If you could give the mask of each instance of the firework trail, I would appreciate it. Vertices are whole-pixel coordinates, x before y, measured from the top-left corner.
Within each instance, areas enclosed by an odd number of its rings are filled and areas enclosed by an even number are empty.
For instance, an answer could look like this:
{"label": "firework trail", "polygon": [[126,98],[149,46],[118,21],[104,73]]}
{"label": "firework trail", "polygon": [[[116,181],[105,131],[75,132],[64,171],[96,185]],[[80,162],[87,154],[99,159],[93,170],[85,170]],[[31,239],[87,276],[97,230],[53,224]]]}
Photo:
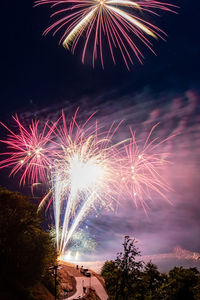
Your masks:
{"label": "firework trail", "polygon": [[66,49],[71,48],[73,54],[81,37],[84,37],[84,41],[82,55],[82,62],[84,63],[87,47],[89,52],[92,44],[92,61],[94,66],[96,58],[100,55],[102,67],[104,67],[103,50],[105,46],[109,48],[113,62],[116,63],[114,52],[115,47],[119,49],[127,68],[129,68],[129,63],[134,64],[131,56],[132,52],[142,64],[143,56],[137,45],[137,41],[141,41],[145,45],[154,53],[151,41],[149,37],[165,39],[166,33],[143,17],[150,14],[158,16],[157,10],[163,11],[174,12],[173,10],[176,6],[171,4],[152,0],[146,1],[116,0],[36,0],[35,5],[49,4],[55,11],[50,17],[57,17],[56,21],[48,28],[45,30],[44,35],[52,31],[54,36],[60,30],[62,34],[60,41]]}
{"label": "firework trail", "polygon": [[33,187],[40,179],[48,186],[48,192],[41,201],[39,207],[47,202],[48,206],[53,203],[57,248],[59,256],[63,257],[66,249],[81,223],[92,210],[99,208],[113,210],[118,206],[123,205],[123,199],[132,198],[136,206],[140,203],[146,211],[147,206],[146,200],[151,198],[151,193],[155,192],[166,199],[165,192],[170,189],[161,175],[164,166],[167,162],[168,153],[164,153],[160,148],[169,138],[159,141],[157,137],[151,138],[156,126],[152,128],[142,148],[136,143],[135,134],[131,131],[131,138],[115,143],[113,137],[121,124],[112,124],[109,129],[105,130],[92,120],[92,114],[82,126],[77,121],[77,110],[68,124],[64,114],[54,123],[47,123],[39,131],[39,121],[33,121],[27,130],[20,122],[17,116],[13,119],[17,122],[19,134],[16,134],[3,124],[2,124],[9,132],[7,139],[2,142],[8,146],[9,151],[3,154],[9,157],[0,162],[0,168],[11,167],[11,174],[22,172],[20,183],[31,182]]}
{"label": "firework trail", "polygon": [[[14,175],[19,172],[23,172],[20,179],[20,184],[25,184],[25,182],[35,183],[41,180],[46,183],[47,179],[47,169],[51,164],[52,138],[53,126],[51,129],[48,125],[48,122],[46,122],[42,129],[39,125],[39,121],[33,121],[27,130],[20,122],[17,116],[13,118],[16,123],[18,127],[18,133],[16,134],[12,131],[5,125],[1,121],[0,124],[6,128],[9,133],[6,140],[1,140],[1,142],[7,145],[8,151],[0,154],[4,156],[8,156],[8,158],[0,161],[0,168],[13,167],[9,175]],[[51,142],[51,148],[49,146]]]}
{"label": "firework trail", "polygon": [[[114,191],[116,191],[115,185],[117,184],[116,175],[117,163],[116,165],[117,149],[116,145],[112,146],[112,137],[118,127],[113,124],[108,132],[104,133],[99,133],[97,122],[85,128],[92,116],[80,127],[76,121],[76,113],[68,128],[64,114],[62,116],[62,126],[57,126],[55,132],[58,139],[61,143],[61,150],[55,162],[55,171],[54,176],[55,180],[54,199],[54,213],[57,217],[56,228],[58,234],[61,225],[62,231],[61,237],[57,235],[57,245],[60,253],[64,253],[64,249],[81,222],[93,207],[98,204],[105,208],[112,208],[112,200],[114,200]],[[62,225],[59,217],[61,211],[64,211]]]}

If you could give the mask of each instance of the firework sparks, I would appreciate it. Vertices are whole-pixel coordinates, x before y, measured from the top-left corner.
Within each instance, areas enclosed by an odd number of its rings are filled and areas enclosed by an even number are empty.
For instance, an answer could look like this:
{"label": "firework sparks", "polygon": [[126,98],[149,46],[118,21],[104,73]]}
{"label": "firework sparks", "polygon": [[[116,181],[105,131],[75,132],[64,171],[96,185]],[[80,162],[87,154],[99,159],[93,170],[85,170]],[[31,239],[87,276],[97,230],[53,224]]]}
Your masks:
{"label": "firework sparks", "polygon": [[14,175],[22,170],[22,174],[20,180],[20,184],[25,184],[25,182],[37,183],[39,179],[46,183],[47,179],[47,168],[49,168],[51,164],[51,148],[49,148],[49,145],[52,140],[52,136],[53,128],[50,128],[46,122],[43,128],[39,128],[39,121],[32,121],[32,122],[28,129],[25,128],[17,117],[12,117],[16,123],[18,127],[18,133],[16,134],[12,131],[5,125],[1,123],[7,130],[9,132],[8,136],[6,140],[0,140],[8,146],[9,151],[1,154],[9,157],[1,161],[0,164],[0,168],[12,167],[10,175]]}
{"label": "firework sparks", "polygon": [[[62,143],[61,150],[55,162],[55,171],[54,176],[55,180],[54,199],[54,209],[56,217],[56,229],[59,234],[59,227],[62,226],[62,235],[58,236],[57,243],[60,253],[63,253],[67,245],[80,223],[89,212],[97,203],[105,208],[112,208],[113,191],[117,190],[113,188],[116,183],[116,166],[115,168],[116,147],[111,146],[111,137],[114,132],[110,130],[103,138],[98,132],[98,127],[96,123],[92,126],[85,127],[91,118],[81,127],[76,123],[74,117],[70,124],[68,130],[65,117],[63,114],[63,124],[55,129],[57,136]],[[64,219],[61,225],[60,214],[64,207]]]}
{"label": "firework sparks", "polygon": [[10,156],[0,162],[0,168],[12,167],[11,175],[22,171],[20,183],[30,182],[33,186],[37,185],[36,181],[40,180],[48,186],[48,192],[41,201],[39,207],[43,206],[45,202],[53,203],[57,249],[62,257],[82,222],[91,210],[102,208],[110,210],[123,204],[123,198],[132,197],[137,208],[139,202],[146,211],[147,205],[146,200],[151,198],[151,193],[155,192],[167,200],[165,193],[169,188],[161,175],[164,166],[167,162],[168,153],[164,153],[158,148],[170,138],[159,142],[158,137],[151,139],[152,134],[156,126],[152,128],[142,148],[136,143],[135,135],[131,130],[132,138],[113,144],[113,137],[119,126],[113,123],[107,132],[92,120],[92,114],[83,125],[77,124],[77,110],[68,125],[64,114],[51,126],[46,122],[43,128],[39,128],[39,121],[32,121],[31,126],[27,129],[22,125],[17,117],[14,119],[18,126],[18,133],[16,134],[3,124],[2,124],[9,132],[7,139],[2,142],[8,146],[9,151],[2,154]]}
{"label": "firework sparks", "polygon": [[71,238],[70,248],[73,253],[75,253],[78,251],[80,251],[81,253],[88,252],[86,253],[90,252],[94,251],[94,250],[97,245],[97,244],[93,238],[89,235],[89,233],[82,229],[78,229],[74,234],[72,240]]}
{"label": "firework sparks", "polygon": [[130,54],[133,53],[142,64],[143,56],[137,45],[135,40],[140,40],[154,53],[149,37],[164,39],[165,32],[160,29],[156,26],[141,17],[148,14],[158,15],[156,10],[162,10],[170,12],[174,12],[173,10],[176,6],[166,3],[151,0],[147,1],[110,0],[37,0],[34,5],[50,4],[52,8],[58,8],[51,16],[59,18],[50,27],[45,30],[45,35],[52,31],[54,36],[59,31],[63,31],[60,41],[66,49],[70,48],[74,51],[81,37],[85,38],[82,55],[82,62],[84,63],[87,48],[90,48],[89,41],[93,46],[92,55],[93,67],[99,53],[101,59],[101,63],[104,68],[103,49],[105,45],[109,47],[111,56],[114,63],[116,62],[114,52],[114,48],[119,48],[124,61],[128,69],[130,63],[134,64]]}
{"label": "firework sparks", "polygon": [[124,148],[125,153],[123,161],[121,181],[124,187],[123,191],[127,192],[128,197],[132,198],[134,202],[136,207],[138,207],[138,202],[140,203],[145,211],[148,207],[146,199],[151,200],[152,198],[152,194],[156,193],[168,201],[169,201],[165,195],[166,191],[170,191],[170,186],[166,183],[161,175],[165,165],[168,163],[167,159],[170,154],[162,151],[158,151],[159,147],[173,137],[171,136],[158,142],[158,137],[151,139],[153,132],[158,124],[153,126],[144,144],[140,148],[136,141],[135,134],[131,129],[132,140],[131,138],[130,143],[125,145]]}

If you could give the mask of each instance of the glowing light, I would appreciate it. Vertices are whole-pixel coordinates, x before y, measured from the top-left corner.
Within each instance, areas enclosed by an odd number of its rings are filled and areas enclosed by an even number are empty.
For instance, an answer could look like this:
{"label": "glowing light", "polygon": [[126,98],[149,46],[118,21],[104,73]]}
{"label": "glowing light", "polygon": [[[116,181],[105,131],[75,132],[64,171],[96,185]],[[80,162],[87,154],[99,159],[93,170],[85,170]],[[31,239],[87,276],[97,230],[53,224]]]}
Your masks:
{"label": "glowing light", "polygon": [[166,183],[161,175],[164,165],[168,162],[163,157],[167,158],[169,154],[165,153],[162,154],[156,151],[162,144],[172,138],[172,136],[158,142],[158,138],[151,139],[152,132],[154,131],[157,125],[155,125],[151,130],[143,146],[140,148],[136,142],[135,135],[131,130],[132,138],[129,143],[125,145],[124,149],[127,157],[123,159],[123,170],[122,172],[124,175],[122,179],[124,188],[123,193],[127,193],[127,197],[131,197],[137,207],[139,202],[146,212],[148,205],[145,199],[151,200],[151,195],[155,193],[168,201],[167,197],[165,196],[165,192],[170,189],[167,183]]}
{"label": "glowing light", "polygon": [[73,29],[65,39],[63,43],[63,46],[68,49],[69,49],[69,46],[71,42],[75,39],[76,35],[78,35],[84,27],[85,26],[87,25],[97,9],[98,8],[95,8],[87,14]]}
{"label": "glowing light", "polygon": [[95,184],[100,180],[101,180],[104,175],[104,171],[102,167],[92,158],[85,162],[82,161],[82,158],[78,157],[78,155],[75,155],[72,159],[70,163],[70,171],[69,169],[71,179],[70,180],[78,190],[86,189],[90,186]]}
{"label": "glowing light", "polygon": [[62,29],[64,32],[60,41],[66,49],[70,49],[70,44],[73,53],[81,37],[85,39],[82,56],[82,62],[84,62],[89,42],[93,45],[93,52],[92,59],[93,65],[99,54],[101,60],[102,66],[104,66],[103,51],[106,45],[109,49],[113,62],[116,63],[115,58],[114,49],[118,48],[128,69],[130,63],[134,64],[130,54],[134,54],[139,61],[142,62],[143,56],[137,45],[137,40],[142,41],[153,53],[151,40],[149,40],[149,37],[164,39],[165,33],[160,29],[144,18],[150,14],[158,15],[157,10],[162,10],[170,12],[174,12],[173,10],[176,6],[166,3],[152,0],[146,1],[112,0],[36,0],[35,5],[49,4],[53,8],[58,8],[51,16],[58,17],[54,24],[45,30],[45,35],[53,30],[53,35]]}
{"label": "glowing light", "polygon": [[71,261],[73,258],[71,254],[71,251],[67,251],[65,255],[63,255],[63,261]]}
{"label": "glowing light", "polygon": [[[11,175],[22,171],[20,182],[30,181],[34,186],[38,184],[38,180],[43,181],[48,187],[48,192],[40,202],[39,209],[47,203],[53,205],[57,248],[59,255],[58,259],[71,259],[72,255],[70,251],[65,252],[72,240],[77,244],[83,239],[83,232],[76,236],[81,223],[92,210],[101,209],[114,210],[119,203],[123,204],[123,199],[132,198],[136,206],[141,204],[145,211],[147,207],[147,199],[151,199],[151,195],[156,193],[167,200],[165,193],[169,188],[161,175],[168,154],[158,151],[159,147],[170,138],[158,142],[158,138],[151,139],[152,133],[156,126],[152,128],[143,146],[138,146],[135,139],[135,135],[131,130],[131,138],[117,143],[113,143],[113,136],[120,126],[112,124],[108,131],[98,129],[97,121],[91,124],[92,114],[82,126],[76,122],[77,110],[68,123],[63,112],[58,121],[50,125],[46,123],[39,131],[39,122],[34,120],[28,130],[19,122],[18,117],[14,118],[18,126],[19,133],[15,134],[9,128],[2,124],[9,132],[7,139],[2,142],[8,146],[9,151],[3,154],[9,157],[0,162],[0,168],[11,167]],[[86,240],[83,247],[89,246],[89,239]],[[94,242],[90,239],[90,248],[94,246]],[[79,256],[76,251],[75,258]]]}
{"label": "glowing light", "polygon": [[[107,134],[103,137],[99,138],[98,129],[96,122],[89,130],[83,130],[89,120],[86,123],[82,128],[75,124],[74,119],[69,125],[70,137],[65,117],[63,114],[62,118],[63,126],[57,126],[55,130],[57,138],[62,144],[58,157],[54,162],[55,166],[53,175],[54,179],[54,212],[57,231],[57,246],[60,253],[64,253],[66,247],[76,231],[81,222],[95,205],[101,205],[105,208],[112,208],[113,194],[117,191],[116,187],[112,192],[111,188],[117,184],[116,175],[117,164],[115,164],[115,160],[116,152],[115,147],[112,147],[111,138]],[[65,209],[62,223],[60,217],[63,205]],[[62,232],[59,236],[59,227],[62,226]]]}
{"label": "glowing light", "polygon": [[48,145],[52,140],[52,135],[54,127],[49,127],[47,122],[42,126],[40,126],[39,121],[32,121],[32,122],[28,129],[25,128],[17,117],[13,117],[13,118],[18,127],[18,133],[15,133],[9,129],[6,125],[0,122],[0,124],[4,126],[9,133],[6,140],[1,141],[9,147],[9,151],[1,154],[3,155],[10,156],[0,162],[0,169],[7,167],[12,167],[10,174],[13,175],[23,170],[20,180],[20,184],[25,184],[26,181],[33,183],[37,183],[40,178],[43,182],[47,182],[47,175],[46,168],[48,167],[51,160],[51,153],[52,149],[49,148]]}
{"label": "glowing light", "polygon": [[79,251],[76,251],[75,260],[79,260],[80,256],[80,255]]}

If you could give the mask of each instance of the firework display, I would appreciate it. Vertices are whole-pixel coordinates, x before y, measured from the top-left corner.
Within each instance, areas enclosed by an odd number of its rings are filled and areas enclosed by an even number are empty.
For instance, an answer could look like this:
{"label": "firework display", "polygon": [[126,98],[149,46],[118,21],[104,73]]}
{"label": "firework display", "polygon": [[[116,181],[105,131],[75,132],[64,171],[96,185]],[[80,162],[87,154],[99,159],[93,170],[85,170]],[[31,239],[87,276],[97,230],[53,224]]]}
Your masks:
{"label": "firework display", "polygon": [[123,198],[131,198],[137,207],[139,202],[145,210],[147,205],[147,200],[151,199],[152,193],[156,193],[166,199],[164,192],[170,188],[161,176],[163,167],[167,161],[168,154],[160,150],[160,146],[170,138],[158,142],[158,138],[151,138],[155,125],[141,147],[136,143],[135,135],[131,130],[131,137],[116,143],[113,138],[120,125],[113,123],[107,131],[99,126],[92,115],[81,126],[77,121],[77,110],[68,123],[64,114],[54,123],[47,122],[43,125],[37,121],[33,121],[27,129],[22,125],[17,117],[13,118],[18,127],[18,132],[14,133],[5,124],[1,123],[9,132],[7,139],[0,141],[7,145],[8,150],[0,155],[8,157],[0,162],[0,168],[10,167],[13,175],[17,173],[21,175],[20,183],[30,182],[33,186],[42,181],[48,188],[48,192],[39,204],[39,208],[46,204],[53,204],[57,249],[61,258],[63,256],[71,240],[75,239],[81,223],[92,210],[99,209],[113,210],[122,203]]}
{"label": "firework display", "polygon": [[20,184],[25,184],[26,180],[32,183],[38,182],[39,178],[43,181],[47,180],[47,169],[51,164],[51,154],[52,142],[50,147],[47,146],[53,140],[51,139],[54,125],[50,128],[48,125],[48,121],[42,128],[38,129],[39,125],[39,121],[32,121],[32,122],[27,130],[20,122],[17,116],[13,118],[16,123],[18,127],[18,133],[16,134],[1,122],[0,123],[2,125],[10,132],[6,140],[1,140],[1,142],[5,143],[9,149],[8,153],[3,153],[9,155],[9,158],[1,161],[0,164],[0,168],[5,167],[13,166],[11,174],[15,174],[22,171],[21,179],[20,180]]}
{"label": "firework display", "polygon": [[152,128],[144,143],[144,145],[140,148],[137,144],[134,132],[131,132],[132,137],[129,143],[124,146],[125,154],[123,161],[121,181],[124,183],[123,193],[126,192],[128,197],[132,198],[137,208],[139,202],[142,206],[145,211],[148,207],[147,203],[144,199],[151,199],[151,193],[149,193],[150,190],[160,194],[160,196],[168,200],[163,192],[169,190],[169,187],[167,183],[165,183],[161,175],[163,168],[167,161],[166,160],[170,153],[161,153],[158,148],[165,142],[173,136],[171,136],[164,140],[158,141],[158,136],[150,140],[152,133],[157,125],[152,127]]}
{"label": "firework display", "polygon": [[36,0],[35,5],[49,4],[55,10],[51,16],[57,20],[48,28],[44,32],[45,35],[52,31],[54,36],[58,31],[62,32],[60,41],[66,49],[71,49],[73,54],[77,45],[83,37],[84,41],[82,55],[82,62],[84,63],[87,49],[91,53],[93,66],[98,56],[100,56],[102,66],[104,67],[104,61],[103,57],[104,49],[108,46],[113,62],[116,63],[115,53],[114,49],[118,48],[128,69],[130,64],[133,64],[132,53],[142,64],[143,55],[139,48],[139,41],[149,48],[154,53],[152,47],[151,36],[155,39],[159,38],[164,39],[166,33],[149,21],[149,15],[158,16],[158,11],[163,11],[174,12],[175,6],[171,4],[152,0],[137,1],[117,0]]}

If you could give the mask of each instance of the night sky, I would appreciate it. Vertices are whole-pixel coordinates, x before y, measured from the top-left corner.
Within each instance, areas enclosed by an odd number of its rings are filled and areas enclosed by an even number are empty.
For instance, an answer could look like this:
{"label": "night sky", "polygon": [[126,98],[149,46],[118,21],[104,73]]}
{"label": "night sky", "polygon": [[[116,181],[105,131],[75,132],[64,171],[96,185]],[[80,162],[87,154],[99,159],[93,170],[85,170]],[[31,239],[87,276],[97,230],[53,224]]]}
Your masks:
{"label": "night sky", "polygon": [[[2,75],[0,120],[12,127],[13,123],[9,121],[11,115],[17,113],[25,124],[32,118],[56,118],[63,108],[69,115],[80,105],[80,111],[79,118],[84,119],[95,110],[100,123],[106,125],[113,120],[117,121],[124,120],[123,125],[118,134],[120,138],[125,136],[129,126],[133,127],[140,137],[149,130],[154,123],[161,122],[156,134],[163,138],[177,131],[177,136],[168,147],[173,155],[171,159],[172,164],[167,168],[166,179],[170,182],[173,189],[167,196],[173,204],[155,198],[147,217],[141,208],[136,209],[129,199],[114,214],[103,212],[100,218],[95,218],[92,214],[86,223],[90,234],[95,238],[98,244],[94,258],[100,260],[111,257],[118,251],[124,235],[128,234],[140,241],[139,245],[144,255],[171,253],[176,245],[193,252],[200,252],[199,230],[200,226],[200,184],[199,180],[200,154],[199,149],[200,145],[199,56],[200,50],[198,21],[199,17],[200,4],[197,0],[192,3],[188,0],[178,1],[171,0],[171,3],[179,5],[178,15],[164,12],[160,18],[155,18],[154,22],[169,34],[166,43],[160,40],[153,43],[156,56],[142,46],[145,57],[142,66],[136,59],[128,72],[119,54],[117,58],[117,65],[113,65],[110,58],[106,62],[104,71],[99,62],[94,70],[89,62],[81,64],[81,51],[77,50],[74,55],[58,45],[59,35],[54,37],[50,35],[43,37],[42,32],[50,24],[49,17],[50,12],[47,6],[33,8],[33,1],[22,0],[13,2],[7,1],[2,2],[1,70]],[[6,171],[1,171],[1,180],[4,186],[14,189],[18,187],[18,177],[8,180]],[[5,136],[5,131],[1,128],[1,138]]]}

